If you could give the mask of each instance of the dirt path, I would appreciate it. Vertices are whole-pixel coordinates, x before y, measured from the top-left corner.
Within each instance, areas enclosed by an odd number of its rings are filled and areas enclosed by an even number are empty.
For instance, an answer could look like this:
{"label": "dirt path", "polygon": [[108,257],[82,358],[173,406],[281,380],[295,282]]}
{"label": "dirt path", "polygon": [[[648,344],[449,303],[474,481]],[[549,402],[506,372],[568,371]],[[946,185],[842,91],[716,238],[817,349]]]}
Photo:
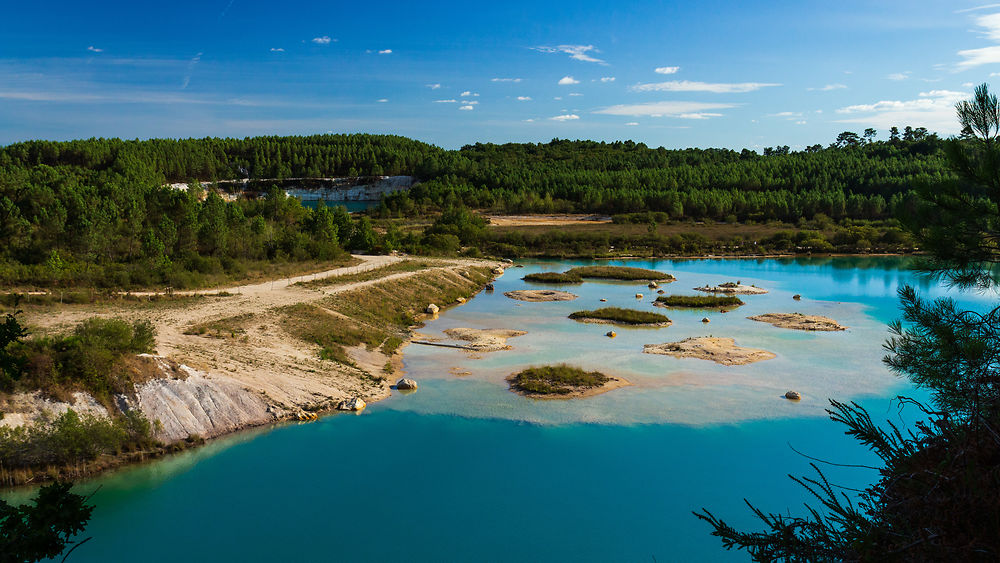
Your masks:
{"label": "dirt path", "polygon": [[[405,259],[387,256],[359,256],[363,264],[266,282],[205,291],[175,292],[174,296],[202,296],[191,302],[169,300],[150,304],[131,302],[66,307],[28,312],[29,326],[46,331],[66,330],[89,317],[120,317],[130,320],[149,319],[157,328],[157,353],[212,374],[225,374],[264,394],[269,403],[285,408],[296,408],[358,396],[371,400],[388,396],[388,384],[376,384],[358,368],[319,359],[318,348],[291,337],[280,326],[281,308],[300,303],[311,303],[331,295],[409,277],[432,270],[456,270],[485,262],[476,260],[442,260],[438,266],[410,272],[397,272],[375,279],[342,284],[335,283],[337,277],[378,269]],[[241,326],[229,336],[189,334],[194,325],[234,319]],[[294,285],[302,281],[316,281],[331,279],[330,285]]]}

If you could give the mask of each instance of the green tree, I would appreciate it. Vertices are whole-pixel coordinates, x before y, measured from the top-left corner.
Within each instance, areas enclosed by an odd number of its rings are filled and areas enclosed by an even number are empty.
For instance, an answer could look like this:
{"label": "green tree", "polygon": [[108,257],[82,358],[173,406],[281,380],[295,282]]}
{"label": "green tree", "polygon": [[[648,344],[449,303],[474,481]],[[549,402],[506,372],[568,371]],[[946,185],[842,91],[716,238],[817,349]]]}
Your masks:
{"label": "green tree", "polygon": [[[804,517],[769,514],[750,506],[765,526],[764,532],[740,532],[706,510],[695,515],[710,524],[726,549],[745,549],[755,561],[844,561],[867,560],[927,561],[996,561],[1000,556],[1000,470],[1000,318],[1000,304],[987,312],[961,311],[951,298],[925,302],[912,287],[900,290],[904,322],[893,323],[885,361],[889,368],[931,392],[933,408],[905,399],[922,410],[926,417],[910,429],[876,425],[861,406],[831,401],[830,418],[846,426],[846,431],[877,454],[883,463],[878,481],[863,492],[856,503],[836,491],[814,464],[818,477],[795,479],[823,504]],[[977,88],[973,99],[955,107],[965,135],[948,143],[952,165],[965,182],[923,190],[917,218],[909,217],[909,225],[930,253],[921,269],[961,287],[977,286],[996,290],[1000,285],[994,273],[1000,258],[997,203],[1000,198],[998,178],[1000,119],[997,101],[985,84]],[[904,139],[910,141],[923,134],[907,128]]]}
{"label": "green tree", "polygon": [[70,492],[71,484],[55,482],[40,488],[32,503],[16,507],[0,499],[0,563],[19,563],[34,562],[59,556],[71,545],[70,552],[91,538],[73,544],[73,538],[84,530],[94,507],[86,504],[87,498]]}
{"label": "green tree", "polygon": [[4,315],[3,320],[0,324],[0,387],[9,390],[14,381],[20,378],[24,368],[25,359],[15,348],[28,336],[29,332],[20,322],[17,317],[22,313],[19,309]]}

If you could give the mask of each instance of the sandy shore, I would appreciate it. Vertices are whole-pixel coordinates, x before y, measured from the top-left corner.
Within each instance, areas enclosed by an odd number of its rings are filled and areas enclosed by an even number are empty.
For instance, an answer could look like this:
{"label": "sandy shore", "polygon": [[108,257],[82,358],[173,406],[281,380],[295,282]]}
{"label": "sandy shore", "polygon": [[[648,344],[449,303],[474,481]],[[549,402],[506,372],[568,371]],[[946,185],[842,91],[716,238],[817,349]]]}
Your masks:
{"label": "sandy shore", "polygon": [[783,328],[808,331],[842,331],[848,329],[834,320],[824,316],[806,315],[799,313],[769,313],[768,314],[746,317],[751,320],[767,323],[779,328]]}
{"label": "sandy shore", "polygon": [[693,290],[711,293],[721,293],[737,295],[748,295],[767,294],[768,290],[761,288],[728,282],[714,286],[695,287]]}
{"label": "sandy shore", "polygon": [[469,342],[468,348],[478,352],[487,352],[507,350],[513,348],[506,343],[507,339],[524,335],[528,332],[518,330],[506,329],[484,329],[462,328],[454,328],[443,331],[449,336],[454,339]]}
{"label": "sandy shore", "polygon": [[667,355],[682,358],[693,358],[710,360],[723,365],[742,365],[775,358],[775,354],[764,350],[743,347],[737,346],[733,338],[703,337],[691,337],[678,342],[659,344],[649,344],[644,346],[643,353]]}
{"label": "sandy shore", "polygon": [[512,299],[529,302],[543,302],[566,301],[575,300],[578,296],[572,293],[552,290],[517,290],[513,291],[505,292],[504,295]]}

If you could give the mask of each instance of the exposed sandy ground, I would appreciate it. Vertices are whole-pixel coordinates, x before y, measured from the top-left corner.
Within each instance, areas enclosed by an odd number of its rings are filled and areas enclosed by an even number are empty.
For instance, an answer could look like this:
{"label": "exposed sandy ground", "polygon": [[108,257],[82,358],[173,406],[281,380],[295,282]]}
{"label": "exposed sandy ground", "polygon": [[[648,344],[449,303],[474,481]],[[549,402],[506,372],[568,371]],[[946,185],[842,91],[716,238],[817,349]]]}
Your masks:
{"label": "exposed sandy ground", "polygon": [[667,355],[682,358],[694,358],[710,360],[723,365],[741,365],[776,358],[775,354],[764,350],[736,346],[733,338],[704,337],[691,337],[678,342],[659,344],[649,344],[644,346],[643,353]]}
{"label": "exposed sandy ground", "polygon": [[606,216],[592,215],[588,215],[566,214],[567,215],[528,215],[506,216],[488,216],[490,226],[501,227],[536,226],[555,226],[577,224],[590,224],[611,223],[611,218]]}
{"label": "exposed sandy ground", "polygon": [[[631,385],[630,382],[622,378],[608,376],[608,380],[602,385],[598,387],[579,387],[566,394],[539,394],[527,393],[512,387],[509,389],[515,393],[532,399],[549,400],[558,400],[584,398],[602,394],[615,389]],[[515,375],[508,377],[508,382],[512,382]]]}
{"label": "exposed sandy ground", "polygon": [[834,320],[823,316],[806,315],[799,313],[770,313],[766,314],[748,317],[747,318],[751,320],[768,323],[775,327],[799,330],[812,331],[842,331],[848,329]]}
{"label": "exposed sandy ground", "polygon": [[506,343],[507,339],[528,334],[524,331],[507,329],[484,329],[462,328],[454,328],[443,331],[451,338],[469,342],[468,347],[476,351],[485,352],[508,350],[513,348]]}
{"label": "exposed sandy ground", "polygon": [[[192,303],[171,303],[153,307],[133,303],[69,306],[29,313],[27,320],[34,330],[51,331],[68,329],[84,319],[95,316],[151,320],[157,329],[157,353],[209,373],[223,373],[245,385],[247,389],[262,393],[269,404],[290,410],[319,405],[328,405],[349,397],[363,397],[367,402],[389,396],[389,381],[377,383],[361,370],[380,376],[380,370],[390,358],[352,350],[361,369],[319,359],[318,348],[290,336],[279,327],[280,307],[317,301],[326,296],[424,273],[433,270],[459,270],[475,264],[488,264],[477,260],[448,260],[441,266],[427,270],[392,274],[378,279],[346,284],[305,288],[294,284],[300,281],[324,279],[374,269],[402,259],[389,256],[359,256],[365,263],[309,275],[221,289],[232,295],[209,298]],[[243,332],[234,338],[221,338],[184,334],[192,325],[225,319],[245,313],[253,313],[243,324]]]}
{"label": "exposed sandy ground", "polygon": [[769,293],[766,289],[729,282],[724,284],[713,286],[696,287],[695,290],[705,292],[714,293],[737,294],[747,295],[764,294]]}
{"label": "exposed sandy ground", "polygon": [[552,290],[518,290],[514,291],[505,292],[504,295],[510,298],[517,300],[531,302],[541,302],[566,301],[575,300],[578,296],[572,293]]}

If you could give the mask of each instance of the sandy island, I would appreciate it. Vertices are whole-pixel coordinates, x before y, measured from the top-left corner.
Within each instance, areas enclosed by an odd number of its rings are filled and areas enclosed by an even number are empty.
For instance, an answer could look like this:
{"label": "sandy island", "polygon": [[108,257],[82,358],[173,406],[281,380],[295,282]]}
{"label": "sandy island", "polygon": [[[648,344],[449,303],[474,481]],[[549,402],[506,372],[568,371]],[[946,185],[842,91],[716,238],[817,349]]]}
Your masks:
{"label": "sandy island", "polygon": [[510,298],[517,300],[531,302],[542,302],[565,301],[575,300],[578,296],[572,293],[552,290],[518,290],[514,291],[505,292],[504,295]]}
{"label": "sandy island", "polygon": [[549,394],[525,392],[513,386],[513,381],[517,374],[507,377],[508,382],[512,384],[510,390],[515,393],[528,398],[546,400],[559,400],[584,398],[602,394],[615,389],[631,385],[630,382],[622,378],[607,376],[609,378],[602,385],[591,387],[577,387],[567,386],[571,391],[563,394]]}
{"label": "sandy island", "polygon": [[671,326],[672,321],[668,321],[652,323],[633,323],[622,321],[589,317],[570,317],[574,320],[580,322],[598,324],[609,324],[621,327],[646,328],[659,328]]}
{"label": "sandy island", "polygon": [[719,293],[734,294],[749,295],[766,294],[769,290],[752,286],[748,286],[732,282],[728,282],[713,286],[694,287],[694,290],[711,293]]}
{"label": "sandy island", "polygon": [[509,329],[484,329],[462,328],[454,328],[443,331],[451,338],[469,342],[466,348],[479,352],[487,352],[507,350],[513,348],[505,342],[509,338],[525,335],[528,332]]}
{"label": "sandy island", "polygon": [[806,315],[799,313],[769,313],[768,314],[746,317],[751,320],[768,323],[775,327],[782,328],[810,331],[842,331],[848,329],[837,322],[827,317],[811,315]]}
{"label": "sandy island", "polygon": [[643,353],[667,355],[682,358],[694,358],[710,360],[723,365],[742,365],[775,358],[776,354],[763,350],[736,346],[733,338],[704,337],[691,337],[678,342],[659,344],[648,344],[644,346]]}

